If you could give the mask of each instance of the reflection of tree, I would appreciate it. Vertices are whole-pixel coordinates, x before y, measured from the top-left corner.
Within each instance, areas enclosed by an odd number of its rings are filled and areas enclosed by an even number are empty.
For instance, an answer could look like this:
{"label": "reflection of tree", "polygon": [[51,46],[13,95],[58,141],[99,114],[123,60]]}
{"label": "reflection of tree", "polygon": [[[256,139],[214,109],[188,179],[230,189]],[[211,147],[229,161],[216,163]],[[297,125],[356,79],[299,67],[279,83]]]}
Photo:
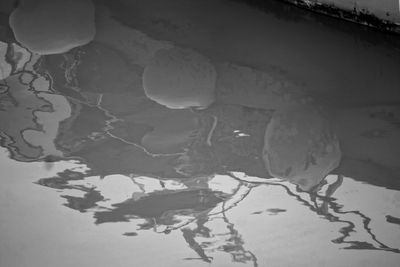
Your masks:
{"label": "reflection of tree", "polygon": [[[36,183],[59,190],[76,190],[85,194],[80,197],[65,194],[60,196],[68,201],[63,206],[82,212],[92,211],[96,224],[116,222],[129,222],[139,219],[144,221],[137,224],[139,230],[152,230],[158,233],[167,234],[175,230],[180,230],[189,247],[195,251],[203,261],[210,262],[214,259],[206,254],[215,250],[230,254],[233,261],[242,263],[251,262],[257,267],[256,256],[244,248],[244,241],[232,222],[227,217],[226,212],[235,207],[249,195],[254,185],[241,181],[230,194],[211,190],[207,184],[197,183],[200,178],[195,178],[190,182],[186,182],[187,189],[179,190],[171,190],[165,187],[164,182],[160,183],[162,190],[148,193],[140,183],[138,194],[133,194],[131,198],[123,202],[114,204],[109,208],[103,207],[101,202],[108,201],[95,186],[87,186],[82,184],[85,179],[85,174],[73,171],[67,170],[54,177],[41,179]],[[205,225],[212,220],[221,220],[227,231],[221,234],[214,234],[212,229]],[[198,237],[209,241],[198,242]],[[196,228],[190,228],[195,224]],[[212,247],[217,244],[217,247]]]}
{"label": "reflection of tree", "polygon": [[12,70],[11,75],[1,82],[5,86],[0,94],[0,118],[1,124],[0,129],[3,140],[3,145],[9,149],[12,158],[19,161],[39,161],[44,159],[49,156],[53,156],[58,157],[62,156],[55,146],[53,140],[56,136],[59,122],[69,116],[69,104],[63,96],[53,93],[48,76],[44,73],[38,72],[42,63],[42,58],[13,43],[9,45],[7,52],[7,61],[12,65]]}
{"label": "reflection of tree", "polygon": [[[209,246],[206,242],[197,242],[198,237],[210,239],[213,233],[205,224],[221,215],[227,230],[222,237],[225,243],[216,249],[230,254],[234,262],[251,262],[257,267],[257,259],[251,252],[245,249],[243,240],[235,226],[226,216],[226,212],[242,201],[256,184],[246,184],[239,179],[239,189],[248,188],[247,193],[236,191],[230,196],[222,196],[210,190],[196,188],[190,179],[220,173],[238,171],[260,177],[266,177],[265,167],[260,157],[265,129],[274,111],[258,108],[247,107],[235,102],[225,102],[214,105],[206,110],[195,110],[191,113],[183,114],[182,118],[199,120],[193,129],[196,134],[178,143],[179,153],[169,154],[151,154],[141,144],[142,138],[164,124],[165,119],[172,120],[177,118],[177,113],[156,106],[142,95],[137,70],[133,71],[125,67],[125,62],[111,50],[100,44],[94,44],[63,55],[43,57],[37,74],[51,76],[53,89],[69,98],[74,109],[71,117],[62,123],[56,143],[66,156],[82,159],[91,170],[91,175],[127,174],[144,175],[161,179],[172,178],[179,178],[181,183],[189,188],[184,191],[169,191],[165,187],[161,192],[137,194],[123,203],[116,203],[110,208],[98,210],[104,197],[94,188],[69,184],[70,178],[60,177],[39,180],[40,184],[59,189],[74,189],[84,193],[82,197],[63,195],[67,202],[65,206],[82,212],[95,209],[94,216],[97,223],[129,221],[133,219],[145,219],[139,230],[153,229],[157,232],[166,233],[179,229],[187,243],[207,263],[213,259],[207,255]],[[339,236],[333,242],[346,245],[352,249],[377,249],[398,252],[379,241],[370,227],[371,219],[358,211],[344,211],[332,196],[342,181],[340,176],[336,183],[329,185],[325,197],[315,193],[311,194],[311,202],[304,199],[301,194],[295,193],[284,184],[280,184],[288,193],[317,214],[332,222],[344,223]],[[365,231],[379,246],[365,242],[348,241],[356,227],[354,222],[341,218],[346,214],[352,214],[362,218]],[[127,75],[122,75],[125,79],[118,79],[122,68]],[[222,211],[214,212],[217,205],[222,205]],[[198,225],[194,230],[188,227],[193,224]],[[238,85],[238,91],[245,92],[242,88]],[[160,113],[169,115],[161,118]],[[21,87],[24,82],[20,79]],[[159,130],[160,135],[165,133]]]}
{"label": "reflection of tree", "polygon": [[217,204],[223,200],[224,196],[220,196],[220,192],[214,192],[208,189],[188,189],[190,190],[176,191],[169,190],[157,191],[138,199],[132,198],[124,202],[113,205],[113,209],[96,212],[94,216],[97,224],[115,221],[117,217],[122,221],[127,221],[131,218],[143,218],[148,220],[151,224],[153,223],[163,225],[176,225],[176,215],[187,215],[195,217],[214,208]]}
{"label": "reflection of tree", "polygon": [[[200,257],[204,262],[211,262],[213,258],[206,254],[207,250],[211,250],[209,247],[213,245],[213,242],[207,241],[200,242],[196,241],[196,237],[204,238],[211,241],[214,236],[218,237],[219,241],[223,240],[224,244],[217,247],[216,249],[227,253],[231,255],[232,261],[243,263],[252,262],[254,266],[258,266],[256,256],[251,251],[244,249],[244,242],[239,232],[235,228],[234,224],[230,222],[226,214],[227,211],[237,205],[246,198],[254,186],[241,181],[236,189],[231,196],[234,196],[244,188],[246,188],[245,192],[235,197],[231,197],[230,199],[239,197],[227,206],[227,201],[223,201],[221,211],[215,213],[203,214],[196,218],[196,226],[193,230],[187,227],[181,229],[184,239],[188,244]],[[226,233],[214,235],[212,230],[205,226],[206,223],[212,220],[216,220],[217,219],[222,219],[228,231]],[[221,215],[221,217],[217,217],[217,215]]]}
{"label": "reflection of tree", "polygon": [[[252,190],[256,186],[260,184],[269,184],[281,187],[291,196],[317,214],[331,222],[346,224],[339,230],[340,236],[331,241],[335,243],[348,245],[344,249],[358,249],[381,250],[399,253],[398,249],[392,248],[381,242],[369,226],[371,219],[359,211],[342,211],[343,207],[337,203],[333,195],[343,182],[343,176],[338,176],[337,180],[327,186],[324,196],[315,190],[312,194],[303,195],[304,192],[295,192],[287,185],[266,180],[262,182],[247,182],[230,173],[228,175],[239,182],[236,188],[228,195],[205,188],[190,188],[190,182],[186,184],[189,188],[184,190],[168,190],[162,182],[162,190],[148,193],[142,188],[142,195],[137,196],[133,195],[131,199],[114,205],[110,208],[101,207],[101,202],[105,200],[101,193],[94,188],[80,185],[72,185],[68,182],[83,179],[84,175],[68,171],[56,177],[39,180],[40,184],[59,189],[75,189],[85,193],[82,197],[77,197],[62,195],[67,201],[65,206],[82,212],[93,210],[97,224],[112,222],[127,222],[141,219],[145,222],[137,224],[139,230],[152,230],[158,233],[167,234],[175,230],[180,230],[186,243],[198,255],[200,259],[206,262],[212,262],[213,258],[211,254],[217,251],[230,254],[232,261],[243,263],[250,263],[254,266],[258,266],[257,257],[252,252],[245,248],[245,243],[239,232],[227,216],[227,211],[237,206]],[[352,232],[356,231],[357,226],[353,221],[343,219],[341,215],[352,214],[362,218],[363,222],[362,226],[366,232],[377,245],[367,242],[349,240]],[[215,229],[206,224],[214,222],[222,222],[226,230],[221,233],[215,233]]]}
{"label": "reflection of tree", "polygon": [[188,228],[184,228],[181,230],[183,234],[183,236],[185,240],[188,244],[190,248],[194,250],[200,257],[203,261],[207,262],[211,262],[213,258],[206,255],[206,253],[202,245],[197,242],[195,238],[197,234],[198,235],[205,237],[210,237],[210,234],[211,230],[203,225],[208,221],[209,217],[200,217],[197,221],[197,228],[193,230],[192,230]]}
{"label": "reflection of tree", "polygon": [[[347,249],[361,249],[380,250],[384,250],[393,252],[400,253],[399,249],[392,248],[379,241],[369,226],[371,219],[359,211],[341,211],[342,206],[336,203],[334,198],[332,196],[338,187],[342,184],[343,180],[343,176],[338,174],[337,180],[332,184],[328,188],[326,192],[326,196],[322,197],[315,194],[313,197],[322,199],[322,203],[319,208],[317,204],[315,205],[315,210],[317,214],[322,215],[330,221],[333,222],[340,222],[349,224],[341,229],[342,236],[336,239],[332,240],[332,242],[341,244],[342,243],[349,244],[349,248],[348,246]],[[349,237],[351,232],[355,231],[355,226],[353,222],[349,221],[341,220],[339,216],[336,216],[329,213],[329,206],[336,214],[354,214],[362,218],[363,223],[363,227],[368,234],[379,246],[378,248],[372,244],[367,242],[353,241],[345,241],[346,238]]]}
{"label": "reflection of tree", "polygon": [[[67,157],[81,158],[91,170],[90,175],[128,174],[143,175],[165,179],[169,177],[176,178],[189,189],[182,191],[168,191],[165,187],[162,191],[149,193],[142,192],[123,202],[114,204],[111,208],[100,208],[102,199],[93,188],[78,187],[65,185],[65,179],[54,179],[40,182],[67,189],[76,189],[85,193],[82,197],[63,196],[68,202],[65,206],[82,212],[91,209],[97,209],[94,213],[96,223],[119,222],[142,219],[146,222],[139,224],[139,230],[153,230],[164,233],[180,229],[189,245],[206,261],[210,260],[201,244],[196,243],[197,236],[207,237],[205,222],[223,212],[224,222],[228,231],[224,237],[225,244],[217,249],[231,254],[234,261],[245,262],[253,260],[252,254],[244,249],[244,243],[240,235],[225,215],[226,211],[234,207],[248,195],[253,186],[244,182],[229,196],[204,188],[198,189],[197,177],[209,176],[227,169],[239,170],[264,175],[264,168],[259,155],[265,123],[270,117],[271,111],[242,107],[238,105],[223,105],[215,107],[211,110],[197,111],[179,117],[198,120],[196,135],[183,144],[184,152],[176,155],[161,154],[157,155],[149,153],[142,147],[141,140],[149,132],[154,131],[165,119],[155,120],[165,113],[175,120],[178,113],[157,107],[137,92],[126,91],[124,86],[97,86],[96,79],[91,80],[91,75],[80,75],[86,70],[85,66],[97,57],[93,57],[88,61],[73,51],[63,56],[47,56],[43,61],[43,66],[48,68],[53,79],[55,90],[67,95],[73,104],[73,115],[62,124],[56,142]],[[97,59],[91,64],[107,71],[111,67]],[[198,226],[194,232],[185,226],[196,222]],[[221,202],[225,203],[221,211],[215,212],[216,206],[221,206]],[[114,78],[106,81],[114,83]],[[80,94],[80,98],[71,93]]]}
{"label": "reflection of tree", "polygon": [[247,262],[253,262],[253,266],[258,266],[257,259],[255,255],[250,251],[249,250],[245,250],[244,246],[244,242],[239,233],[234,227],[234,224],[229,221],[224,212],[223,214],[223,218],[227,225],[227,227],[229,231],[230,238],[227,240],[231,242],[230,243],[222,247],[225,252],[229,252],[231,254],[233,261],[238,262],[244,263]]}
{"label": "reflection of tree", "polygon": [[77,210],[81,212],[85,212],[89,209],[95,207],[97,202],[104,200],[104,198],[98,190],[97,192],[94,188],[91,188],[87,189],[80,189],[85,191],[86,192],[84,196],[82,197],[77,197],[65,195],[60,196],[67,200],[67,204],[63,204],[67,207]]}
{"label": "reflection of tree", "polygon": [[[264,181],[266,182],[253,182],[256,184],[268,184],[282,187],[287,193],[312,211],[328,220],[328,221],[342,223],[346,224],[346,226],[342,227],[340,231],[341,236],[331,241],[334,243],[341,244],[346,244],[350,245],[344,249],[360,249],[379,250],[383,250],[398,253],[400,253],[399,249],[390,247],[378,240],[378,239],[369,226],[371,219],[360,211],[340,211],[344,207],[334,201],[337,201],[332,196],[342,183],[343,179],[343,175],[338,175],[337,180],[333,183],[329,185],[324,197],[318,194],[317,190],[321,188],[324,184],[318,186],[309,194],[311,201],[311,203],[292,191],[289,187],[283,184],[279,183]],[[335,215],[328,209],[330,208],[335,214],[354,214],[362,218],[363,223],[363,227],[366,232],[380,247],[377,247],[370,243],[359,241],[347,241],[345,240],[351,236],[351,233],[356,231],[356,226],[354,222],[341,219],[340,216]],[[232,174],[229,175],[233,178],[239,180],[241,179]],[[317,200],[323,201],[319,206]]]}
{"label": "reflection of tree", "polygon": [[[327,191],[329,198],[325,199],[320,209],[320,213],[326,215],[329,221],[346,222],[350,225],[347,227],[343,227],[341,233],[344,235],[332,241],[338,243],[346,243],[350,245],[347,249],[359,249],[384,250],[393,252],[400,253],[399,249],[389,247],[377,239],[376,235],[372,231],[372,230],[369,226],[371,219],[359,211],[341,211],[341,206],[334,202],[335,199],[331,198],[332,195],[338,186],[340,186],[343,181],[343,177],[339,174],[337,181],[332,185],[335,189]],[[350,241],[345,241],[345,238],[349,236],[350,232],[354,231],[354,223],[347,221],[340,220],[338,216],[333,216],[328,213],[328,206],[330,206],[335,213],[340,214],[354,214],[362,218],[363,223],[363,227],[371,238],[380,246],[377,248],[372,244],[366,242]]]}

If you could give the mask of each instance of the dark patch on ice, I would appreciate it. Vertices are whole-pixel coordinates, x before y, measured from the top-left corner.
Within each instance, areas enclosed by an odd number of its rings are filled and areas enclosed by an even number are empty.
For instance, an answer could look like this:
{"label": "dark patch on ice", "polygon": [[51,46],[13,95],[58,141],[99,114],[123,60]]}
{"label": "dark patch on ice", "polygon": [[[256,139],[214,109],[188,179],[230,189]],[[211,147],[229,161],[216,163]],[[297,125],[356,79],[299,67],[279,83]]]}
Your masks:
{"label": "dark patch on ice", "polygon": [[270,208],[272,209],[268,209],[264,211],[257,211],[250,214],[256,215],[260,214],[264,212],[265,212],[265,211],[270,213],[270,215],[277,215],[279,213],[286,212],[286,209],[274,208]]}
{"label": "dark patch on ice", "polygon": [[400,218],[399,218],[389,215],[386,216],[386,221],[390,223],[400,225]]}
{"label": "dark patch on ice", "polygon": [[138,236],[139,235],[135,232],[126,232],[122,235],[130,237],[134,236]]}

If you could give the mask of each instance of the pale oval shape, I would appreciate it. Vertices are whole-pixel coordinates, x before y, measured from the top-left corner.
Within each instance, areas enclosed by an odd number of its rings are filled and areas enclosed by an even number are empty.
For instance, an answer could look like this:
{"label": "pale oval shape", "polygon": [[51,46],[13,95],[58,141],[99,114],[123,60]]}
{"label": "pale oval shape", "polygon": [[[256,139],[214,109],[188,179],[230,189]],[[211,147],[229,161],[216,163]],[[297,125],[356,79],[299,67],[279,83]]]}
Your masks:
{"label": "pale oval shape", "polygon": [[84,45],[93,40],[96,31],[95,29],[94,6],[91,0],[21,0],[19,6],[10,14],[9,22],[17,41],[32,52],[42,55],[65,53],[73,48]]}
{"label": "pale oval shape", "polygon": [[143,85],[145,93],[147,97],[160,104],[172,109],[181,109],[191,107],[205,108],[215,101],[215,93],[216,71],[209,59],[191,49],[175,48],[170,49],[162,49],[158,51],[150,62],[145,68],[143,75]]}
{"label": "pale oval shape", "polygon": [[6,61],[6,57],[8,46],[8,44],[0,41],[0,81],[7,78],[11,73],[12,69],[11,65]]}
{"label": "pale oval shape", "polygon": [[339,165],[341,157],[341,152],[338,139],[332,130],[328,122],[317,109],[306,105],[296,105],[276,111],[266,129],[264,142],[263,157],[267,170],[274,177],[286,180],[299,186],[302,190],[309,191],[318,184],[332,171]]}

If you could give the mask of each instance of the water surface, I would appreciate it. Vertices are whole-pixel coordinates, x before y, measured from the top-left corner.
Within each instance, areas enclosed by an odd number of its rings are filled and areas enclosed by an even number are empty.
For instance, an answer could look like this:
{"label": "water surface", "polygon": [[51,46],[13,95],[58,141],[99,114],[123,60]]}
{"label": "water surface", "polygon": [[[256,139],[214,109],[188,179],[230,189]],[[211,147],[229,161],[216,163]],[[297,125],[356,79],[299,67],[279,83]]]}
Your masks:
{"label": "water surface", "polygon": [[[400,40],[398,36],[385,34],[353,24],[317,15],[286,5],[272,4],[262,11],[237,1],[121,1],[84,1],[95,10],[95,20],[90,20],[93,10],[82,10],[75,15],[87,18],[78,22],[97,29],[86,33],[69,28],[63,29],[83,41],[60,39],[56,25],[64,25],[62,21],[52,24],[45,38],[53,41],[51,50],[40,40],[11,37],[15,27],[6,23],[0,24],[0,79],[0,168],[3,185],[0,190],[0,266],[315,266],[398,266],[400,261],[400,74]],[[25,2],[40,15],[40,25],[46,25],[60,13],[67,0],[46,8],[47,1]],[[66,9],[73,10],[75,3]]]}

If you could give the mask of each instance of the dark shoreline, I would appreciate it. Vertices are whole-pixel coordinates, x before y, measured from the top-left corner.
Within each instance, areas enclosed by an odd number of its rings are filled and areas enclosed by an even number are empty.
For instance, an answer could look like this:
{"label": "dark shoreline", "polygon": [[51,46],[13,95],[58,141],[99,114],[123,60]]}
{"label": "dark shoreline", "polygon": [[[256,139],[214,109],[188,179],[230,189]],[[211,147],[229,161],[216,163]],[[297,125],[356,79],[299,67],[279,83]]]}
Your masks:
{"label": "dark shoreline", "polygon": [[349,10],[341,9],[337,7],[332,4],[314,3],[308,3],[304,0],[233,0],[238,1],[263,9],[268,8],[268,5],[273,5],[275,4],[270,2],[283,2],[290,5],[303,9],[316,13],[343,20],[374,28],[375,29],[389,33],[400,34],[400,25],[388,20],[381,19],[376,16],[372,14],[367,10],[355,10],[357,9]]}

